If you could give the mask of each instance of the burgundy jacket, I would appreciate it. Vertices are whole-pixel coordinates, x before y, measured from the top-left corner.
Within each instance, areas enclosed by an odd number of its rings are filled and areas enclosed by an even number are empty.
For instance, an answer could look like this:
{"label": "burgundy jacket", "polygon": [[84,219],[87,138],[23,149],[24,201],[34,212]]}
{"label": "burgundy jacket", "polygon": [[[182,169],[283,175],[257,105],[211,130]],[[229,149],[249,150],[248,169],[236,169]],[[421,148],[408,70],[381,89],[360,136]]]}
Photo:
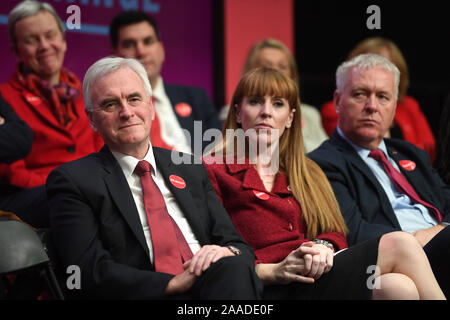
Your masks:
{"label": "burgundy jacket", "polygon": [[[297,202],[289,188],[287,177],[279,172],[276,177],[272,191],[268,192],[265,188],[255,168],[249,164],[207,164],[207,157],[203,163],[207,169],[210,179],[220,200],[229,214],[237,230],[254,250],[256,257],[255,263],[276,263],[281,261],[292,251],[296,249],[303,243],[313,239],[305,239],[306,227],[302,218],[301,205]],[[322,234],[318,238],[332,242],[335,247],[336,251],[347,247],[345,235],[335,232]]]}

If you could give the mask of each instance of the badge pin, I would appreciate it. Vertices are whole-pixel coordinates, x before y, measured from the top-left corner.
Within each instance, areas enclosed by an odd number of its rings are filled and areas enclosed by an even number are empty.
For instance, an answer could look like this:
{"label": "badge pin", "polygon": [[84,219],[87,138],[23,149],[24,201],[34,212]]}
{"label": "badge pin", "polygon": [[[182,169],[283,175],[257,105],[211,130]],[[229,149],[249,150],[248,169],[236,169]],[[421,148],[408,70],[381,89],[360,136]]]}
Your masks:
{"label": "badge pin", "polygon": [[33,106],[37,106],[41,104],[41,102],[42,102],[40,97],[30,94],[26,94],[25,97],[28,103],[32,104]]}
{"label": "badge pin", "polygon": [[188,117],[192,112],[192,108],[189,104],[182,102],[183,103],[179,103],[175,106],[175,110],[178,115],[182,117]]}
{"label": "badge pin", "polygon": [[405,170],[409,171],[413,171],[416,167],[416,163],[410,160],[402,160],[398,162]]}
{"label": "badge pin", "polygon": [[179,189],[184,189],[186,187],[186,183],[183,178],[180,177],[176,175],[170,175],[169,177],[169,181],[170,181],[172,185]]}
{"label": "badge pin", "polygon": [[255,190],[253,190],[254,195],[258,198],[262,200],[268,200],[270,197],[267,193]]}

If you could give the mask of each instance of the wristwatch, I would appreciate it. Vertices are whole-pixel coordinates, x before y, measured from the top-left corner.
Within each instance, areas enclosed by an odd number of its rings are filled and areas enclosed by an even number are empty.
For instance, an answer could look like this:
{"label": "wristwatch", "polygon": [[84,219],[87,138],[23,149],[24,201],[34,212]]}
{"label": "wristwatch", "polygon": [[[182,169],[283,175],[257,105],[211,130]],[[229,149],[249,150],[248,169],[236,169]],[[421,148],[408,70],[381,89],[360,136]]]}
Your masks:
{"label": "wristwatch", "polygon": [[321,239],[315,239],[314,238],[313,243],[317,244],[321,244],[327,247],[333,251],[333,252],[335,251],[334,248],[333,244],[331,242]]}
{"label": "wristwatch", "polygon": [[242,255],[241,251],[237,248],[233,246],[230,245],[226,247],[235,255],[238,256]]}

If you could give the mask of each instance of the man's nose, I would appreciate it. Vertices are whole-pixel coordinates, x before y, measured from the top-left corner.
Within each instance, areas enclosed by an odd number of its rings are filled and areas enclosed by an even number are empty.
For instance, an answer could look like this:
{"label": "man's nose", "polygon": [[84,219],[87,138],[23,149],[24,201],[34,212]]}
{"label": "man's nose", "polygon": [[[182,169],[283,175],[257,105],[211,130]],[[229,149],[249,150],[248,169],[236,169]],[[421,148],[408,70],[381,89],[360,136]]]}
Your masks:
{"label": "man's nose", "polygon": [[132,116],[133,115],[133,111],[131,106],[130,106],[126,101],[122,103],[119,114],[122,118],[128,118]]}
{"label": "man's nose", "polygon": [[146,46],[142,42],[138,42],[136,46],[136,52],[135,50],[136,56],[136,58],[140,58],[144,55],[146,50]]}
{"label": "man's nose", "polygon": [[367,111],[374,112],[377,110],[378,106],[378,102],[375,95],[369,95],[366,101],[365,108]]}

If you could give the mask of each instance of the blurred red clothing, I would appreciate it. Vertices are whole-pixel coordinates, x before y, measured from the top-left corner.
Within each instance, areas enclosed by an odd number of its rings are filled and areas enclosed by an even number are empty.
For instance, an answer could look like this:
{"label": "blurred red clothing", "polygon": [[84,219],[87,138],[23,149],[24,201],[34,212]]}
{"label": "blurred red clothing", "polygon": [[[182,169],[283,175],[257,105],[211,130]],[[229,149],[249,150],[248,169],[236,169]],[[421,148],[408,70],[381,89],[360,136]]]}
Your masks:
{"label": "blurred red clothing", "polygon": [[[101,137],[91,129],[84,107],[81,83],[74,75],[70,73],[72,84],[79,92],[78,96],[69,102],[75,117],[70,126],[65,126],[60,123],[51,108],[50,103],[44,96],[37,95],[35,91],[24,85],[24,81],[19,80],[20,74],[18,67],[9,81],[0,85],[0,91],[3,97],[15,111],[19,117],[29,125],[34,134],[33,145],[29,154],[24,158],[8,165],[0,164],[0,177],[12,185],[24,188],[30,188],[44,184],[48,175],[53,169],[62,164],[82,157],[99,150],[104,145]],[[68,81],[68,71],[61,69],[61,81]]]}

